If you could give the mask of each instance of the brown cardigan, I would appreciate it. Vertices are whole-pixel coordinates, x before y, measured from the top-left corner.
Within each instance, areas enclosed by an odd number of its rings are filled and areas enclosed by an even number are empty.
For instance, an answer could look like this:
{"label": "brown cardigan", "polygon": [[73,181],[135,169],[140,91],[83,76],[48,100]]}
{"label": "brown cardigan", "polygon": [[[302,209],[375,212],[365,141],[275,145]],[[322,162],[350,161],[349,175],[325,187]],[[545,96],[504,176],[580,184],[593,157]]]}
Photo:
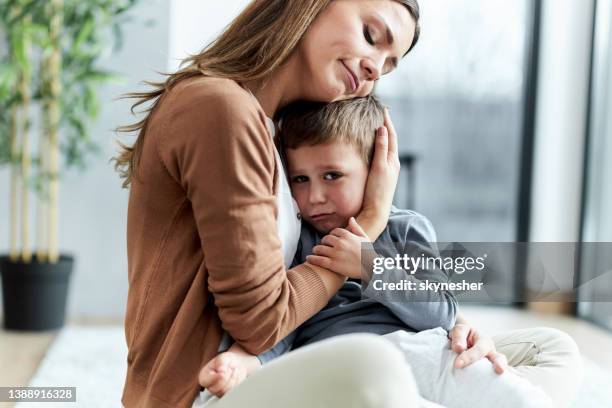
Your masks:
{"label": "brown cardigan", "polygon": [[128,348],[128,368],[122,399],[126,407],[189,408],[199,391],[197,376],[201,367],[216,355],[223,329],[248,351],[255,354],[266,350],[323,307],[331,296],[320,276],[306,265],[285,270],[276,224],[277,164],[272,140],[266,129],[264,113],[248,92],[232,80],[200,77],[183,81],[166,93],[150,117],[138,169],[138,178],[132,182],[129,200],[127,233],[129,289],[125,322],[125,331]]}

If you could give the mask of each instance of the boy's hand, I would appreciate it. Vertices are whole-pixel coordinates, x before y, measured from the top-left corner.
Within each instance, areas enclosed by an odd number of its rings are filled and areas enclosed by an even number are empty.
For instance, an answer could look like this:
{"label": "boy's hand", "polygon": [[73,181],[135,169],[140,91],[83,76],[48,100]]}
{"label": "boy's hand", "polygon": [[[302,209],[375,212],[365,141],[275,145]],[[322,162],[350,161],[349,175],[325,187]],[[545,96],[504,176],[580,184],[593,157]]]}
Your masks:
{"label": "boy's hand", "polygon": [[361,279],[361,246],[362,242],[370,242],[369,238],[355,219],[351,217],[346,229],[342,228],[337,228],[333,230],[321,240],[321,244],[317,245],[313,248],[313,255],[307,256],[307,261],[313,264],[330,270],[341,275],[351,278],[357,279]]}
{"label": "boy's hand", "polygon": [[200,385],[205,388],[212,394],[221,397],[233,388],[243,382],[250,373],[260,366],[259,359],[255,356],[248,353],[235,344],[228,351],[218,355],[206,364],[200,371],[198,378]]}

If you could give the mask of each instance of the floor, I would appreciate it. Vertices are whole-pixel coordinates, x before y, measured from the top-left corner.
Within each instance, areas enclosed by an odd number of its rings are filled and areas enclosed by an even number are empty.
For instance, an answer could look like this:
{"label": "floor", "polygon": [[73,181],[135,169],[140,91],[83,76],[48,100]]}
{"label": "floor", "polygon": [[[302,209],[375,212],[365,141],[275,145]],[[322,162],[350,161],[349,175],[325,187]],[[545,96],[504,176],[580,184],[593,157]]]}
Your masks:
{"label": "floor", "polygon": [[[584,355],[599,363],[604,368],[612,371],[612,353],[608,352],[612,345],[612,333],[584,321],[565,316],[553,315],[535,311],[511,309],[503,307],[462,306],[462,310],[473,325],[490,335],[508,330],[527,327],[544,326],[554,327],[565,331],[573,337]],[[34,333],[23,333],[0,330],[0,386],[26,386],[35,373],[48,348],[58,332]],[[90,326],[122,326],[122,320],[91,320],[73,319],[68,322],[69,326],[85,327]],[[0,407],[12,407],[7,403],[0,403]]]}
{"label": "floor", "polygon": [[56,332],[34,333],[27,333],[11,332],[3,330],[0,333],[0,368],[0,386],[25,386],[34,373],[50,344],[55,336]]}
{"label": "floor", "polygon": [[[26,386],[34,375],[39,365],[45,354],[58,332],[54,331],[42,332],[38,333],[34,332],[26,332],[8,331],[2,328],[0,332],[0,386],[4,387],[11,386]],[[73,326],[121,326],[123,323],[121,319],[70,319],[67,324]],[[0,408],[8,408],[13,406],[13,403],[0,402]]]}
{"label": "floor", "polygon": [[584,356],[596,361],[605,369],[612,371],[612,331],[604,329],[584,320],[562,315],[553,315],[546,313],[528,310],[520,310],[503,307],[462,306],[461,309],[473,325],[491,335],[509,330],[532,327],[543,326],[553,327],[566,332],[572,336]]}

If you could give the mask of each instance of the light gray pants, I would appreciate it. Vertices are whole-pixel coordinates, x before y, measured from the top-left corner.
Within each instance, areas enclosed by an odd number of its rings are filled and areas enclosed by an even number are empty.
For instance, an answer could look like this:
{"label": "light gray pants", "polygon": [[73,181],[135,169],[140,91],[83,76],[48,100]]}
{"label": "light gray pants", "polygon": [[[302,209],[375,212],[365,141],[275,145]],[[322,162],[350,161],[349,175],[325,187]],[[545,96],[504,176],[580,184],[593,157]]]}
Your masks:
{"label": "light gray pants", "polygon": [[266,365],[221,399],[216,398],[204,390],[194,402],[193,407],[220,408],[265,407],[328,408],[406,408],[430,406],[425,400],[432,401],[446,407],[502,408],[566,406],[571,403],[582,377],[581,359],[574,341],[564,333],[551,328],[533,328],[513,331],[492,337],[498,350],[506,356],[511,367],[503,376],[495,374],[490,362],[484,359],[462,369],[455,369],[452,365],[457,354],[450,350],[446,332],[439,328],[416,333],[400,331],[383,336],[356,334],[336,337],[295,350]]}
{"label": "light gray pants", "polygon": [[[442,329],[432,329],[415,334],[399,331],[383,336],[401,350],[406,360],[413,370],[420,395],[425,399],[447,407],[459,408],[486,407],[506,408],[525,407],[541,408],[553,406],[552,398],[557,388],[566,386],[567,380],[560,384],[551,383],[545,388],[549,380],[540,381],[538,370],[527,370],[536,381],[534,383],[520,374],[527,368],[534,368],[542,357],[542,352],[531,345],[549,341],[542,336],[555,333],[535,332],[539,337],[526,342],[520,333],[509,333],[501,336],[504,346],[500,348],[500,352],[508,352],[517,366],[500,375],[495,373],[489,360],[482,359],[466,367],[458,369],[453,366],[457,354],[450,349],[446,331]],[[512,337],[519,341],[506,342]]]}

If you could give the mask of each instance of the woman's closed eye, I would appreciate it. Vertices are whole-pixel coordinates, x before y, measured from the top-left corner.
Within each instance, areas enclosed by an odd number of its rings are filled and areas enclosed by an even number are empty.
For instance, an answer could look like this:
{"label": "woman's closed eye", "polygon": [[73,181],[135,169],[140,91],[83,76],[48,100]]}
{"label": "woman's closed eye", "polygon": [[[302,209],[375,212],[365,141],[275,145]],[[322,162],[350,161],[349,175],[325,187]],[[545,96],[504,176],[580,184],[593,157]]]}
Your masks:
{"label": "woman's closed eye", "polygon": [[369,26],[367,25],[368,24],[364,25],[364,36],[366,40],[370,45],[374,45],[375,43],[375,42],[372,36]]}
{"label": "woman's closed eye", "polygon": [[327,181],[337,180],[343,176],[341,173],[337,172],[328,172],[324,174],[323,179]]}

